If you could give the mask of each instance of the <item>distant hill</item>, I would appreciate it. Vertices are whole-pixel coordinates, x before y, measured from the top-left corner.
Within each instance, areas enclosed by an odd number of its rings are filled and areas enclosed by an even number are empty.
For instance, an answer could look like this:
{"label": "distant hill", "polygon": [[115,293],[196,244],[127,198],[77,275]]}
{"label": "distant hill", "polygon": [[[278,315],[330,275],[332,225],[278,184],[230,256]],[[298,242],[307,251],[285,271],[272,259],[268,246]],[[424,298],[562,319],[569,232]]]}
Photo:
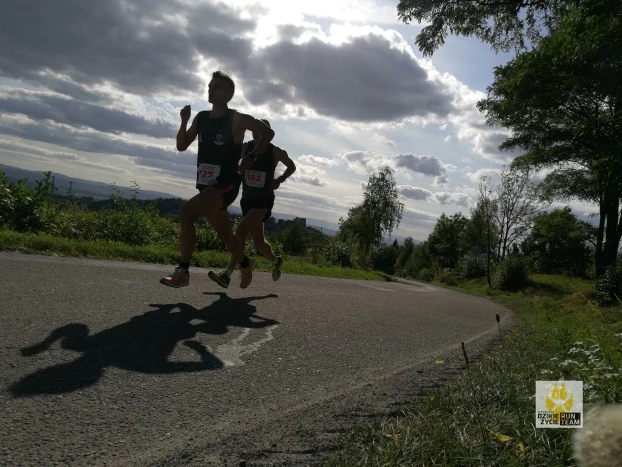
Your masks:
{"label": "distant hill", "polygon": [[[97,182],[74,178],[55,172],[53,172],[55,188],[59,194],[68,194],[71,185],[72,194],[78,197],[91,197],[94,199],[108,199],[112,193],[111,184]],[[32,171],[4,165],[0,164],[0,170],[6,174],[10,180],[24,179],[28,179],[27,185],[32,187],[36,186],[36,181],[43,179],[43,171]],[[167,193],[140,189],[138,196],[139,199],[151,200],[159,198],[180,198],[177,196]],[[126,198],[131,196],[131,187],[116,186]]]}

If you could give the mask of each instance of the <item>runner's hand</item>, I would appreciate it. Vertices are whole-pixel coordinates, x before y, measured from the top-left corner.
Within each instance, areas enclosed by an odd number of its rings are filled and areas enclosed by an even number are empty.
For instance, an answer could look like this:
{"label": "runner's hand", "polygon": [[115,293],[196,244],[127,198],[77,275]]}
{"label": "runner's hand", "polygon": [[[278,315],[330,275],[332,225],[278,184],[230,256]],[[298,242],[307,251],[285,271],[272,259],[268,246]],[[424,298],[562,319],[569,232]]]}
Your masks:
{"label": "runner's hand", "polygon": [[182,120],[183,121],[188,122],[190,118],[191,114],[191,107],[190,105],[186,105],[180,112],[180,116]]}
{"label": "runner's hand", "polygon": [[273,190],[277,190],[280,186],[280,182],[277,180],[273,180],[271,184],[271,189]]}

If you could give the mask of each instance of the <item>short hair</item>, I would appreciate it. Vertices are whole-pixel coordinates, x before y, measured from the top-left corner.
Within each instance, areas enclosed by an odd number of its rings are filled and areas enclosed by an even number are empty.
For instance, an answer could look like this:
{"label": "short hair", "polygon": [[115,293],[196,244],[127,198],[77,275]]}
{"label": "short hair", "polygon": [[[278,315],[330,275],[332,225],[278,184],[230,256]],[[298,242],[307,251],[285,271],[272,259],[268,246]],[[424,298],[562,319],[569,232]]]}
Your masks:
{"label": "short hair", "polygon": [[227,82],[231,87],[233,91],[232,95],[233,94],[235,93],[235,84],[231,77],[226,73],[222,71],[218,70],[218,71],[213,72],[212,77],[214,79],[221,79]]}
{"label": "short hair", "polygon": [[260,121],[264,123],[269,127],[271,128],[271,126],[268,120],[266,119],[259,119]]}

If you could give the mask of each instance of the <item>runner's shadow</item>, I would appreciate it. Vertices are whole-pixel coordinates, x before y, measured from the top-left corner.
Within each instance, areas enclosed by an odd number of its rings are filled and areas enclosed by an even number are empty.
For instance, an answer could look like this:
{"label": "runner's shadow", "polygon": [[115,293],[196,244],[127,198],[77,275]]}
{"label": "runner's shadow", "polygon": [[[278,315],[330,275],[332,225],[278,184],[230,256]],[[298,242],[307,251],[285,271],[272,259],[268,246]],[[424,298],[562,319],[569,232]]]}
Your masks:
{"label": "runner's shadow", "polygon": [[[218,300],[199,310],[185,303],[148,305],[156,309],[134,317],[127,322],[90,336],[87,324],[73,323],[57,328],[44,341],[21,350],[23,356],[33,356],[49,349],[58,339],[62,348],[83,353],[75,360],[42,369],[24,377],[8,388],[14,397],[22,397],[40,394],[55,394],[75,391],[96,384],[108,366],[143,373],[161,373],[192,372],[218,369],[224,366],[222,362],[208,351],[204,345],[193,339],[197,333],[219,335],[228,333],[229,327],[259,328],[279,324],[278,321],[254,315],[256,308],[250,302],[279,296],[272,294],[263,296],[232,299],[223,293],[207,293],[220,296]],[[180,341],[199,356],[199,361],[171,361],[167,359]],[[199,324],[191,324],[195,320],[199,320]]]}

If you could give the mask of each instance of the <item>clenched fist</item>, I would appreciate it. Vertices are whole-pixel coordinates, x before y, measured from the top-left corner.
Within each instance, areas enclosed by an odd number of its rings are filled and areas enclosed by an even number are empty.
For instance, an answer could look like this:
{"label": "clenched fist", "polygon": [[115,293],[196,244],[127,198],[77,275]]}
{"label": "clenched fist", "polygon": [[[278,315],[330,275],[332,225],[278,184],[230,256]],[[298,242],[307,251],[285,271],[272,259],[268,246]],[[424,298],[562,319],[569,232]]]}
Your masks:
{"label": "clenched fist", "polygon": [[191,107],[190,105],[186,105],[180,112],[181,119],[186,122],[189,121],[191,114]]}

